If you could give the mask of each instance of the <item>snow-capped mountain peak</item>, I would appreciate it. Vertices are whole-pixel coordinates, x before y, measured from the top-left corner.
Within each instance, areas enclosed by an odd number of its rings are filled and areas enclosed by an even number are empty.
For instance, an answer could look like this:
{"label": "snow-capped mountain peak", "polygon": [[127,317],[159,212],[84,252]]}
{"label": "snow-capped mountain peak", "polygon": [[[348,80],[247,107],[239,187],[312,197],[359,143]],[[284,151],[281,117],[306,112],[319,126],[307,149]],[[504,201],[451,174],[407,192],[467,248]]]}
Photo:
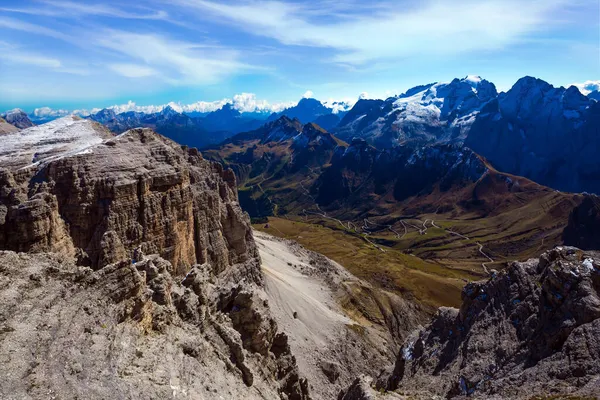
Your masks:
{"label": "snow-capped mountain peak", "polygon": [[470,84],[475,89],[477,89],[478,85],[484,80],[479,76],[475,75],[468,75],[462,80]]}

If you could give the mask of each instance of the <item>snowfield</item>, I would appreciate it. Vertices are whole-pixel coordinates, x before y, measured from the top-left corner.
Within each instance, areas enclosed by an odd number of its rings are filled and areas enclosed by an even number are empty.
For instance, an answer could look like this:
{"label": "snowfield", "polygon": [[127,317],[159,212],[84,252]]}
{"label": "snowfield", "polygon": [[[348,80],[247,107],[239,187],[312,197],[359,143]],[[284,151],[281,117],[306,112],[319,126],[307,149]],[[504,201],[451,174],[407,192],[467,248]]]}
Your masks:
{"label": "snowfield", "polygon": [[73,116],[67,116],[42,125],[36,126],[3,136],[0,145],[0,164],[11,169],[20,169],[32,167],[64,157],[91,152],[91,147],[101,143],[112,136],[93,122]]}

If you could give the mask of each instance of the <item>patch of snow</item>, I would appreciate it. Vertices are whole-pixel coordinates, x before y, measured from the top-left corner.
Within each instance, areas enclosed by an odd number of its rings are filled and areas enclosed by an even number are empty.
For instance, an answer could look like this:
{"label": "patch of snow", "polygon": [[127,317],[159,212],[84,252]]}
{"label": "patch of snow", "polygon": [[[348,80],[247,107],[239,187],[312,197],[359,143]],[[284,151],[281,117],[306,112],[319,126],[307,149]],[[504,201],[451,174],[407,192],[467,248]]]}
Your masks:
{"label": "patch of snow", "polygon": [[407,346],[402,349],[402,355],[403,359],[408,361],[413,359],[413,354],[414,342],[410,342]]}
{"label": "patch of snow", "polygon": [[593,260],[589,258],[587,258],[583,261],[582,265],[590,271],[594,271]]}
{"label": "patch of snow", "polygon": [[2,137],[0,145],[0,164],[11,164],[20,159],[30,160],[21,168],[26,168],[71,155],[82,154],[87,150],[91,151],[90,147],[101,143],[104,139],[94,128],[91,121],[68,116],[38,126],[34,126]]}
{"label": "patch of snow", "polygon": [[480,82],[481,84],[482,78],[479,76],[473,75],[469,75],[463,80],[465,81],[476,87]]}

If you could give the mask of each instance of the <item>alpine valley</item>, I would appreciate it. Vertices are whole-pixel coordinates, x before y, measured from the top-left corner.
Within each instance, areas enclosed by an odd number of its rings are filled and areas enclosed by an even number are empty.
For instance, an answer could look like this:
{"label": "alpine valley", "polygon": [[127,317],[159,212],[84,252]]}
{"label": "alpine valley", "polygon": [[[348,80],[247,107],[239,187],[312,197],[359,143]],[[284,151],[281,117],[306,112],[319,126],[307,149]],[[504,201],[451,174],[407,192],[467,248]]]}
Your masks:
{"label": "alpine valley", "polygon": [[445,83],[428,83],[383,100],[361,98],[354,103],[323,102],[309,97],[276,112],[243,111],[233,102],[211,112],[187,112],[168,105],[149,113],[106,108],[92,114],[41,119],[17,109],[1,115],[0,128],[0,398],[70,398],[317,399],[595,399],[600,393],[600,198],[600,105],[597,91],[584,95],[575,87],[556,87],[533,77],[520,78],[508,91],[499,94],[494,84],[475,75]]}

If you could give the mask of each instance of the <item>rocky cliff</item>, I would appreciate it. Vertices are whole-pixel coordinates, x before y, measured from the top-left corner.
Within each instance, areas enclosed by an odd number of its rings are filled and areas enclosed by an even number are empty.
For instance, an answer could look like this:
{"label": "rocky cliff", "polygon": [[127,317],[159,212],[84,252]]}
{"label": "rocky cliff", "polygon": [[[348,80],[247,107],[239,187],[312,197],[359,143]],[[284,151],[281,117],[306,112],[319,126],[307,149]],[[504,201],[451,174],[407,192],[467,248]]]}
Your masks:
{"label": "rocky cliff", "polygon": [[600,340],[600,254],[592,252],[585,252],[572,247],[558,247],[543,254],[540,258],[510,265],[506,270],[495,274],[487,281],[467,284],[462,292],[463,303],[460,309],[441,308],[428,327],[414,333],[406,342],[400,352],[393,372],[379,379],[378,386],[406,393],[423,393],[424,399],[433,396],[487,398],[534,398],[538,396],[589,396],[594,399],[600,392]]}
{"label": "rocky cliff", "polygon": [[0,160],[0,250],[13,250],[0,253],[1,288],[0,293],[0,356],[3,365],[0,397],[65,398],[157,398],[185,396],[196,398],[265,398],[308,399],[308,384],[300,377],[284,333],[280,333],[270,313],[264,292],[260,262],[247,215],[238,206],[234,173],[204,159],[196,149],[184,148],[148,129],[135,129],[114,137],[93,122],[67,116],[48,125],[30,128],[8,136]]}
{"label": "rocky cliff", "polygon": [[[90,135],[92,147],[68,147],[46,159],[24,166],[17,164],[3,170],[0,176],[2,191],[0,198],[3,214],[0,226],[0,245],[3,249],[18,251],[59,251],[69,255],[77,252],[82,262],[96,268],[134,256],[136,248],[147,254],[159,254],[173,264],[177,273],[183,273],[193,264],[211,262],[220,271],[231,265],[245,262],[256,255],[249,225],[237,204],[234,175],[220,166],[204,160],[196,149],[185,149],[147,129],[136,129],[110,139],[104,139],[100,133]],[[61,126],[60,130],[72,130],[76,134],[94,123],[88,121],[79,121],[83,126],[76,124]],[[29,152],[39,159],[43,145],[33,143]],[[27,130],[19,134],[27,137]]]}

